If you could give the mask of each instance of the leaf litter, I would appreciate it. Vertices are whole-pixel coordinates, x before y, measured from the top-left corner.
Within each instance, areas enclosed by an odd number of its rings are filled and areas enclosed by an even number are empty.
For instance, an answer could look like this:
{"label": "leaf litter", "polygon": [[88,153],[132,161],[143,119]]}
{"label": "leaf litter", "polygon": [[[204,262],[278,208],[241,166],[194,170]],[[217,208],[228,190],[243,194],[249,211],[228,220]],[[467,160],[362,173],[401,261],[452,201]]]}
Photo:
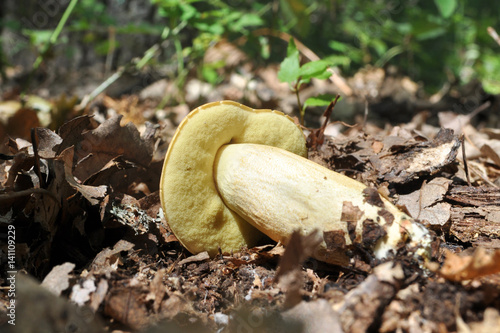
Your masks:
{"label": "leaf litter", "polygon": [[[31,142],[20,139],[8,141],[10,159],[3,161],[0,170],[2,231],[8,223],[16,225],[18,266],[43,282],[40,287],[29,277],[19,277],[19,306],[30,308],[30,300],[39,297],[47,308],[39,314],[30,310],[33,325],[49,325],[52,332],[68,322],[82,331],[176,332],[205,331],[315,332],[334,331],[355,332],[380,331],[479,332],[498,323],[500,304],[499,252],[500,244],[500,213],[498,209],[500,167],[496,149],[500,136],[494,129],[478,130],[465,123],[459,130],[464,133],[471,185],[467,181],[458,133],[422,123],[418,117],[409,123],[384,129],[369,124],[351,127],[334,137],[321,133],[321,140],[311,139],[310,159],[369,185],[366,197],[376,203],[379,194],[388,197],[435,233],[436,239],[431,263],[425,268],[402,250],[385,262],[376,261],[365,248],[383,234],[367,233],[365,242],[355,249],[348,249],[349,266],[326,265],[309,257],[318,241],[324,239],[336,250],[338,235],[293,235],[286,248],[270,241],[258,247],[212,258],[203,253],[192,255],[186,252],[165,223],[158,195],[158,187],[165,145],[172,135],[165,132],[169,126],[141,125],[141,133],[133,123],[123,123],[121,116],[115,115],[101,122],[84,114],[68,121],[55,132],[44,128],[36,128],[38,163]],[[359,212],[346,201],[342,215],[345,221],[354,223]],[[104,103],[117,107],[125,103],[107,98]],[[70,317],[62,316],[63,308]],[[29,330],[29,322],[22,329]]]}

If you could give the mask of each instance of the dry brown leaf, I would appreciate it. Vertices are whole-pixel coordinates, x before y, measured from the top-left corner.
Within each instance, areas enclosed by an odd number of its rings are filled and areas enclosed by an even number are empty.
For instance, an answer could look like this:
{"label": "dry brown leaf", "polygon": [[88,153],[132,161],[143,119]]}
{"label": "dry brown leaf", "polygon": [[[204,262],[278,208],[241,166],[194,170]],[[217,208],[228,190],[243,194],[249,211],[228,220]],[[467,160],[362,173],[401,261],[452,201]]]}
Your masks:
{"label": "dry brown leaf", "polygon": [[166,275],[166,269],[160,269],[155,273],[154,277],[151,281],[150,286],[150,291],[145,300],[153,300],[153,309],[155,313],[158,313],[161,303],[166,293],[166,289],[163,283],[163,279]]}
{"label": "dry brown leaf", "polygon": [[344,331],[356,333],[367,332],[372,325],[378,318],[380,311],[388,305],[401,287],[403,281],[405,277],[403,268],[399,263],[387,262],[378,266],[374,270],[374,274],[369,275],[364,281],[346,295],[343,303],[336,305]]}
{"label": "dry brown leaf", "polygon": [[50,159],[56,157],[57,153],[57,148],[63,141],[61,137],[51,130],[44,128],[36,128],[36,132],[38,139],[38,153],[41,158]]}
{"label": "dry brown leaf", "polygon": [[375,154],[377,154],[381,152],[384,147],[384,143],[380,141],[374,141],[372,144],[372,148]]}
{"label": "dry brown leaf", "polygon": [[148,166],[152,159],[154,148],[154,141],[150,138],[146,140],[141,137],[139,131],[131,122],[121,127],[120,123],[122,116],[115,116],[106,121],[97,128],[82,134],[83,139],[75,150],[75,154],[78,156],[79,160],[73,172],[76,177],[83,181],[100,170],[110,161],[118,156],[122,156],[127,160],[142,166]]}
{"label": "dry brown leaf", "polygon": [[[58,154],[67,148],[73,146],[78,147],[82,144],[83,138],[82,133],[86,131],[94,128],[93,122],[91,117],[87,115],[74,118],[63,124],[58,130],[58,134],[63,139],[62,143],[58,147]],[[83,158],[86,154],[80,156],[79,154],[81,150],[77,148],[76,155],[78,159]]]}
{"label": "dry brown leaf", "polygon": [[198,262],[208,260],[210,259],[209,253],[205,251],[203,252],[202,252],[179,261],[178,265],[181,265],[194,262]]}
{"label": "dry brown leaf", "polygon": [[57,158],[58,160],[63,161],[64,165],[65,174],[65,178],[68,184],[70,185],[79,192],[93,205],[99,204],[106,194],[107,190],[107,186],[103,185],[99,186],[93,186],[83,185],[77,182],[73,176],[72,170],[73,160],[73,155],[74,151],[72,146],[63,151]]}
{"label": "dry brown leaf", "polygon": [[429,224],[443,226],[449,221],[451,213],[451,204],[444,202],[444,199],[452,180],[442,177],[438,177],[425,184],[419,189],[408,194],[404,194],[400,195],[397,204],[405,207],[412,217],[421,221],[427,221]]}
{"label": "dry brown leaf", "polygon": [[474,279],[486,276],[488,275],[500,273],[500,250],[496,250],[490,253],[489,253],[483,248],[477,248],[472,255],[462,256],[455,254],[449,250],[445,250],[446,258],[442,267],[438,270],[437,263],[433,263],[429,268],[448,280],[455,281],[462,281]]}
{"label": "dry brown leaf", "polygon": [[9,118],[7,124],[5,128],[8,134],[13,137],[19,137],[27,139],[30,138],[30,134],[31,128],[39,127],[40,123],[39,119],[35,110],[28,108],[20,108],[14,115]]}
{"label": "dry brown leaf", "polygon": [[125,240],[121,240],[116,243],[112,249],[108,248],[103,249],[102,251],[97,254],[92,264],[91,268],[95,275],[96,274],[106,272],[108,272],[110,264],[116,262],[118,259],[117,255],[123,251],[127,251],[131,250],[135,245]]}
{"label": "dry brown leaf", "polygon": [[496,166],[500,166],[500,157],[498,153],[500,148],[500,141],[498,140],[489,140],[489,142],[484,144],[480,149],[481,153],[482,153],[487,157],[491,159],[495,164]]}
{"label": "dry brown leaf", "polygon": [[140,293],[129,287],[125,287],[120,289],[118,287],[109,293],[105,303],[104,312],[107,315],[118,321],[131,327],[132,329],[137,330],[146,326],[149,322],[148,311],[141,297]]}
{"label": "dry brown leaf", "polygon": [[58,296],[60,295],[62,291],[66,290],[69,286],[69,273],[75,268],[75,264],[67,262],[60,265],[54,266],[48,275],[43,279],[42,286],[46,288]]}

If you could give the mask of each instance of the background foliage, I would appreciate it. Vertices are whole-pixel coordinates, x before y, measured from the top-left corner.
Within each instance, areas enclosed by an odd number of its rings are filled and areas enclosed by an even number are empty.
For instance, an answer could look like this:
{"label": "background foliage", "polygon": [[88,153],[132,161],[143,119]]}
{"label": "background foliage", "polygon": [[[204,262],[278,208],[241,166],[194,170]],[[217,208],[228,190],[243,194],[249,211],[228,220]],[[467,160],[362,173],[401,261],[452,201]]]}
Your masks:
{"label": "background foliage", "polygon": [[[125,48],[134,56],[141,57],[147,48],[134,50],[120,42],[133,36],[148,37],[151,42],[161,45],[161,56],[148,58],[148,62],[172,65],[170,74],[181,87],[187,75],[194,70],[200,78],[215,84],[222,79],[216,71],[225,64],[203,64],[203,55],[208,48],[224,38],[238,43],[257,62],[280,62],[286,57],[287,43],[270,36],[274,32],[286,32],[296,37],[331,65],[339,66],[345,76],[352,74],[365,65],[385,66],[393,65],[414,80],[423,82],[429,92],[435,91],[447,82],[465,83],[478,78],[489,92],[500,93],[500,64],[499,47],[487,32],[487,26],[495,26],[500,15],[500,5],[484,0],[472,1],[446,0],[371,1],[363,0],[338,1],[330,0],[287,0],[259,1],[235,0],[230,1],[166,0],[150,0],[148,12],[139,22],[124,21],[107,9],[110,5],[121,6],[130,3],[125,1],[79,0],[63,32],[58,38],[56,44],[65,44],[72,40],[84,44],[104,60],[110,50]],[[16,53],[28,49],[35,54],[44,50],[65,6],[61,6],[62,10],[50,17],[51,23],[41,27],[23,24],[15,16],[9,18],[4,12],[1,24],[2,29],[8,29],[23,37],[12,46],[2,41],[1,57],[3,70],[16,62]],[[114,67],[124,66],[125,58],[113,62]],[[110,27],[121,39],[111,40]],[[26,0],[18,2],[19,11],[29,10],[22,6]],[[70,48],[63,50],[71,58]]]}

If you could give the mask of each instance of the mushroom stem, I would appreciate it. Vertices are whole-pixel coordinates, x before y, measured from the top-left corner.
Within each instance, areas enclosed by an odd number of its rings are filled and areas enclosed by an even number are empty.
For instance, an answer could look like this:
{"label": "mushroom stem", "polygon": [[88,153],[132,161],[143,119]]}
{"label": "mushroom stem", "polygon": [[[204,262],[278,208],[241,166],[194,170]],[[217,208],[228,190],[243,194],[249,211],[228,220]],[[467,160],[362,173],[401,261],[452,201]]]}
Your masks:
{"label": "mushroom stem", "polygon": [[368,198],[369,192],[364,184],[323,167],[307,159],[279,148],[255,144],[229,144],[221,147],[217,153],[214,165],[214,178],[218,191],[226,206],[238,215],[274,240],[286,243],[291,234],[297,229],[305,234],[317,229],[324,235],[324,240],[314,255],[317,259],[332,263],[346,263],[346,249],[354,245],[368,246],[372,248],[377,258],[384,258],[402,246],[409,239],[407,246],[420,256],[428,258],[430,251],[431,237],[426,229],[398,209],[384,197]]}

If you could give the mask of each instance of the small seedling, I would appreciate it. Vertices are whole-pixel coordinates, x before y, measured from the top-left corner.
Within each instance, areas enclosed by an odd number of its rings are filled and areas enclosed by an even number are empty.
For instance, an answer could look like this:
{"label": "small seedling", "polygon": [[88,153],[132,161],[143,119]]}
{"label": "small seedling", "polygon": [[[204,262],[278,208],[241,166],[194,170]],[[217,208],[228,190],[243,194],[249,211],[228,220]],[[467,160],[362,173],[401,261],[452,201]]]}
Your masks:
{"label": "small seedling", "polygon": [[300,121],[301,125],[304,125],[304,117],[307,106],[328,106],[336,96],[326,94],[308,98],[302,105],[299,92],[302,85],[309,83],[312,78],[323,80],[327,79],[333,74],[328,69],[329,65],[329,61],[321,60],[311,61],[301,65],[300,64],[299,50],[297,48],[293,38],[291,38],[288,45],[287,52],[287,56],[282,62],[278,73],[278,77],[281,82],[286,82],[289,84],[291,91],[297,96],[297,102],[300,112]]}

